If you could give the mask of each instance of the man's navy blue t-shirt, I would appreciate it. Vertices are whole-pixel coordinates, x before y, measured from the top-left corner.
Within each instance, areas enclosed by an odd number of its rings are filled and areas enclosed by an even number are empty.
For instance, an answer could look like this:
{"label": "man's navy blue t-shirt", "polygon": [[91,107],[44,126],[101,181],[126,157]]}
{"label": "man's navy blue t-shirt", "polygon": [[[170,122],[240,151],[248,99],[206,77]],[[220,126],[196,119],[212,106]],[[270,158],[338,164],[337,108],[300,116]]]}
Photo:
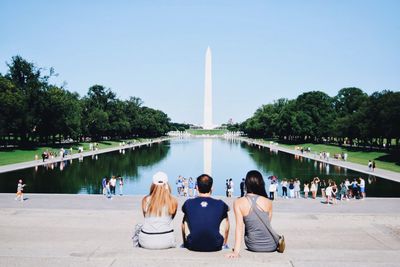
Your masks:
{"label": "man's navy blue t-shirt", "polygon": [[227,214],[229,207],[221,200],[217,200],[210,197],[198,197],[196,198],[187,200],[182,207],[182,209],[189,227],[190,233],[187,237],[185,245],[188,249],[196,251],[216,251],[221,250],[224,238],[221,235],[219,231],[220,224],[223,219],[227,218]]}

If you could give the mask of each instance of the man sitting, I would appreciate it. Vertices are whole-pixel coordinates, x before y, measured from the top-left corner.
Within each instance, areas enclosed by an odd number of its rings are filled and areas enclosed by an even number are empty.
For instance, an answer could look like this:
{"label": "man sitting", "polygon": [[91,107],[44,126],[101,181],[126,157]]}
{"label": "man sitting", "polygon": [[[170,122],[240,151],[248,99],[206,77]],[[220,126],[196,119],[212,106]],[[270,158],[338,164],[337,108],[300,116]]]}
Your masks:
{"label": "man sitting", "polygon": [[229,231],[229,225],[228,214],[229,208],[225,202],[211,198],[213,180],[209,175],[203,174],[197,178],[197,183],[198,197],[186,200],[182,208],[184,215],[182,226],[182,234],[185,248],[195,251],[217,251],[227,247],[227,242]]}

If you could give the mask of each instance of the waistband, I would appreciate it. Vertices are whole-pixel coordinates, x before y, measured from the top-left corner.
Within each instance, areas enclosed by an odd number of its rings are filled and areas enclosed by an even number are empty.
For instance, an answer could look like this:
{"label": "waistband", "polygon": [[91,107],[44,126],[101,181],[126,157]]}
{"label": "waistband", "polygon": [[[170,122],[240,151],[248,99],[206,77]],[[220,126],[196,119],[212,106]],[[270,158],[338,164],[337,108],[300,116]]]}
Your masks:
{"label": "waistband", "polygon": [[161,232],[151,232],[153,233],[146,232],[142,230],[141,231],[142,233],[152,235],[157,235],[170,233],[174,232],[173,228],[172,230]]}

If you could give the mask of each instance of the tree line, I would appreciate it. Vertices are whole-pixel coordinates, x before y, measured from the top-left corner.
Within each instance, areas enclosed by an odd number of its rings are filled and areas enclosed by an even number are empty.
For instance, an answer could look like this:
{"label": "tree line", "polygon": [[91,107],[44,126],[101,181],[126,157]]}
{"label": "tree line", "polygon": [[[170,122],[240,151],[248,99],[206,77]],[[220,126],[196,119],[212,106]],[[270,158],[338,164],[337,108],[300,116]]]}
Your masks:
{"label": "tree line", "polygon": [[291,100],[285,99],[279,99],[269,104],[263,105],[255,111],[254,115],[241,123],[229,126],[231,130],[241,130],[249,136],[259,138],[276,138],[290,142],[299,142],[332,143],[362,146],[389,147],[395,144],[399,148],[400,134],[400,92],[385,90],[368,95],[359,88],[352,87],[340,89],[336,96],[332,97],[321,91],[306,92]]}
{"label": "tree line", "polygon": [[4,146],[14,145],[22,146],[26,145],[55,143],[67,140],[74,141],[80,141],[88,139],[95,140],[142,137],[155,137],[163,135],[170,131],[170,119],[164,112],[144,106],[142,100],[137,97],[132,97],[127,100],[120,100],[112,90],[101,85],[94,85],[89,88],[87,94],[82,97],[65,89],[64,86],[58,86],[50,83],[49,79],[56,75],[52,68],[48,71],[35,65],[19,56],[14,56],[8,65],[8,71],[4,75],[0,73],[0,143]]}

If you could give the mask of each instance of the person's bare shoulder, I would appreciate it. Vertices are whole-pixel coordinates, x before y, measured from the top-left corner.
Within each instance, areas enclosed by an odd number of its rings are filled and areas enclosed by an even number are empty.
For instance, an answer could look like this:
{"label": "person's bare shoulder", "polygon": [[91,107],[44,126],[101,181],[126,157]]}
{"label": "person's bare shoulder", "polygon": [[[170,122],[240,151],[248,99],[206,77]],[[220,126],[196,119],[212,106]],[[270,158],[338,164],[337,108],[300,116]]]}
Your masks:
{"label": "person's bare shoulder", "polygon": [[244,215],[248,214],[249,208],[250,210],[250,205],[246,197],[242,197],[237,199],[236,199],[234,203],[234,208],[239,209],[240,209],[241,213]]}
{"label": "person's bare shoulder", "polygon": [[262,197],[260,196],[257,201],[257,203],[264,211],[268,211],[271,210],[272,206],[272,201],[269,199],[265,197]]}

